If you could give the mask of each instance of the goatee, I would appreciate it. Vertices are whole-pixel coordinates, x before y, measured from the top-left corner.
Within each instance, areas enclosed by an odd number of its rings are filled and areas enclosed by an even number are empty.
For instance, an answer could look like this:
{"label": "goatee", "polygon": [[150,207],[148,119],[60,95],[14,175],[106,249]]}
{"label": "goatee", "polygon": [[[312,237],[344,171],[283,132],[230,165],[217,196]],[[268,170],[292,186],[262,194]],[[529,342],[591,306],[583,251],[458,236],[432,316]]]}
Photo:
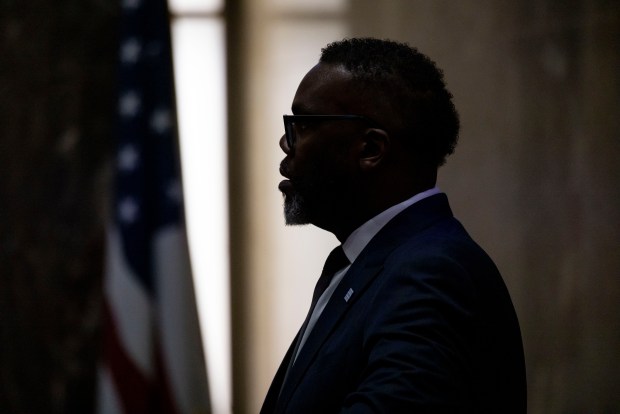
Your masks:
{"label": "goatee", "polygon": [[307,204],[303,196],[300,195],[296,190],[287,194],[283,194],[284,198],[284,216],[286,225],[305,225],[310,223],[310,218],[307,211]]}

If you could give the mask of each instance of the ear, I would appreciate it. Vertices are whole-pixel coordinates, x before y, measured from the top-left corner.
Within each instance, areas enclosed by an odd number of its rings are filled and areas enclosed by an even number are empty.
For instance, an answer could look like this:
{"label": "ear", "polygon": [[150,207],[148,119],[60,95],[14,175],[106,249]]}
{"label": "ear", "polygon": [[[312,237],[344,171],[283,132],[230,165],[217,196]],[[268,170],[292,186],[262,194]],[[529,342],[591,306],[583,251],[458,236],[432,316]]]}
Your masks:
{"label": "ear", "polygon": [[390,147],[390,137],[385,130],[374,128],[370,128],[366,130],[363,141],[359,159],[360,167],[363,171],[375,168],[382,163],[385,159]]}

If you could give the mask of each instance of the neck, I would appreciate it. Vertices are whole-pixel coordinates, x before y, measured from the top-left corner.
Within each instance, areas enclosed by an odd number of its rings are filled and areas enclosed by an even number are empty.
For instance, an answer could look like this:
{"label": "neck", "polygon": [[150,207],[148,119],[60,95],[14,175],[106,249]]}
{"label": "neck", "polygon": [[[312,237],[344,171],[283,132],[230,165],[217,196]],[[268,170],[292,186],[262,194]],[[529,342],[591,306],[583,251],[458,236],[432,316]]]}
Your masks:
{"label": "neck", "polygon": [[388,195],[379,196],[365,195],[363,199],[356,202],[353,199],[348,208],[342,209],[340,214],[332,216],[332,220],[328,223],[315,223],[316,226],[333,233],[340,242],[344,243],[350,234],[369,220],[391,207],[400,203],[422,192],[430,189],[434,187],[434,183],[429,183],[405,190],[397,191],[391,190]]}

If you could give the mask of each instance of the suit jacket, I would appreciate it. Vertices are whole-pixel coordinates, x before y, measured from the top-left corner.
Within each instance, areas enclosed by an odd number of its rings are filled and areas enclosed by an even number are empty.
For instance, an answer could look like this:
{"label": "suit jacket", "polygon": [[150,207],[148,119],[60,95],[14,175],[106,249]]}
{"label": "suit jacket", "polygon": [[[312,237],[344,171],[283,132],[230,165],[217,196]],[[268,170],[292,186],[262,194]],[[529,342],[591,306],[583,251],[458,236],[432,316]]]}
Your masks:
{"label": "suit jacket", "polygon": [[416,203],[392,219],[370,242],[354,262],[333,294],[283,383],[296,338],[292,342],[267,394],[261,413],[323,414],[332,413],[431,413],[522,414],[526,412],[525,366],[519,325],[508,291],[495,265],[453,216],[445,194],[438,194]]}

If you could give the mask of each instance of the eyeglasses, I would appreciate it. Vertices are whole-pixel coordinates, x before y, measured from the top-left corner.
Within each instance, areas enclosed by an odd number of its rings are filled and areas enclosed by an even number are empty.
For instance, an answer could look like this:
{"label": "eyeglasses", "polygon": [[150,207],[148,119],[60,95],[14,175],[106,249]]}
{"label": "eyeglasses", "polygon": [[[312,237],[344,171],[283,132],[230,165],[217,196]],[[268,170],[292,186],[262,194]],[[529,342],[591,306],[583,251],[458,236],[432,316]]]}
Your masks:
{"label": "eyeglasses", "polygon": [[285,134],[287,145],[291,151],[294,149],[297,138],[297,127],[304,124],[309,123],[344,120],[361,120],[367,122],[369,125],[379,127],[379,126],[374,120],[362,115],[283,115]]}

